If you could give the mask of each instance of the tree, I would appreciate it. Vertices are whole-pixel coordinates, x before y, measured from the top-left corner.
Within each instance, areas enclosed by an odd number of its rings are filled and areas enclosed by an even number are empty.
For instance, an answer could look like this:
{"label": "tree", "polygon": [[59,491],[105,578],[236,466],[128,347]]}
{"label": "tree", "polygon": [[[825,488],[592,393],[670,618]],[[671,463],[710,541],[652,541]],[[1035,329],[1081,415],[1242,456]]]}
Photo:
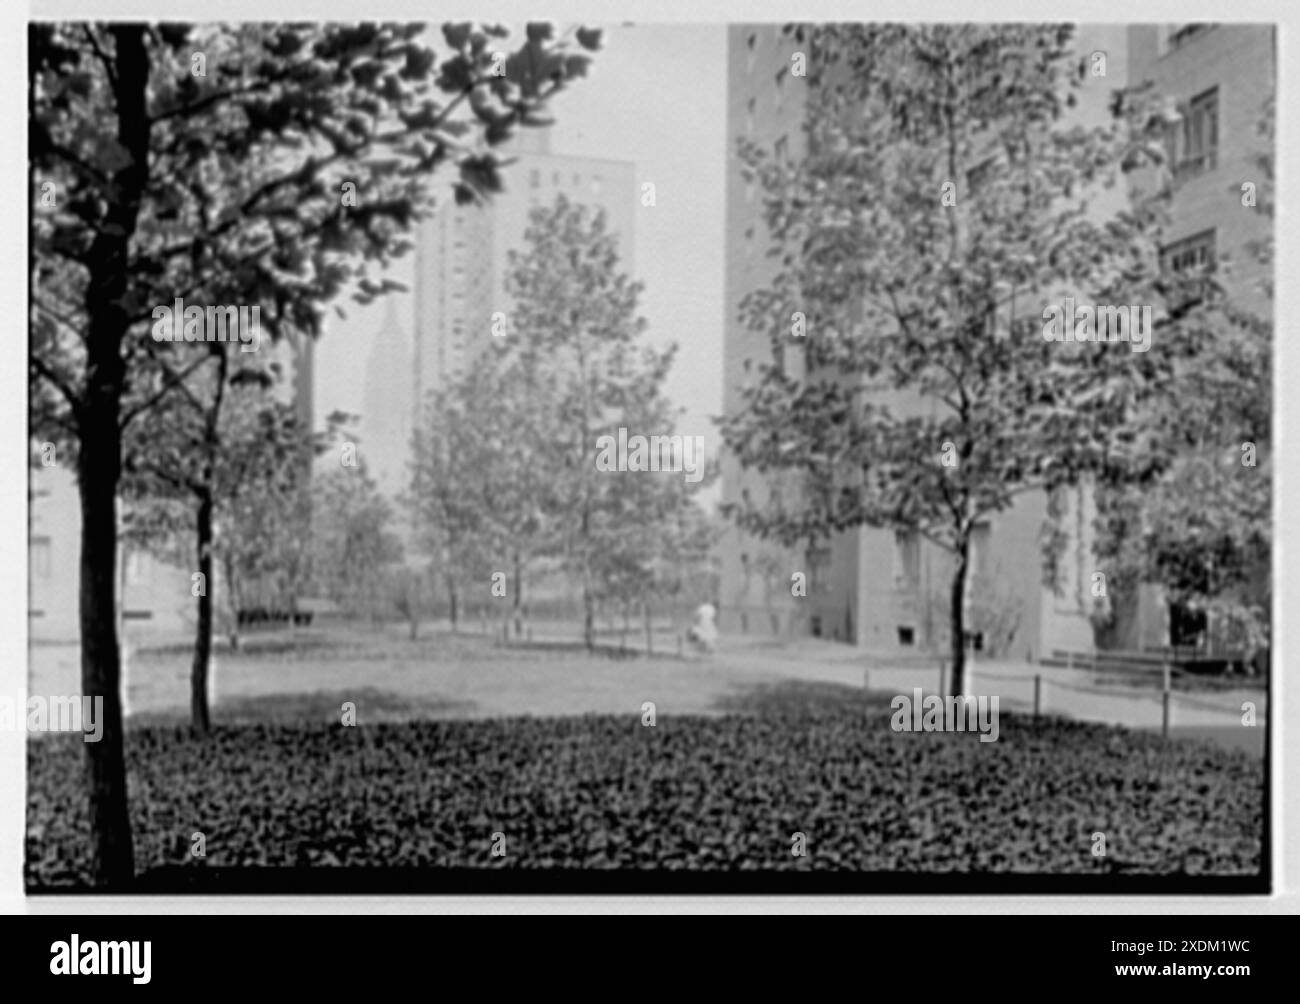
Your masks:
{"label": "tree", "polygon": [[214,552],[221,566],[229,616],[229,636],[232,649],[239,646],[239,616],[251,598],[264,607],[293,613],[310,574],[311,461],[337,446],[336,440],[351,417],[338,411],[326,416],[324,428],[314,431],[306,426],[296,404],[278,398],[274,392],[278,384],[257,378],[236,382],[225,397],[226,404],[218,428],[219,449],[215,466]]}
{"label": "tree", "polygon": [[[441,165],[456,166],[456,199],[470,202],[499,189],[497,161],[491,150],[518,126],[540,124],[546,98],[586,70],[587,56],[568,52],[546,25],[529,25],[526,41],[502,62],[506,29],[447,24],[442,35],[450,54],[440,62],[421,25],[44,23],[29,28],[29,155],[38,192],[53,185],[54,203],[39,201],[33,216],[33,420],[75,445],[82,518],[80,624],[83,694],[104,698],[103,739],[86,747],[94,884],[108,888],[130,882],[133,868],[123,753],[116,624],[116,496],[121,475],[123,429],[145,415],[186,376],[174,366],[173,343],[153,341],[146,332],[155,306],[186,298],[193,304],[258,304],[270,338],[318,335],[327,305],[348,288],[364,301],[386,290],[368,274],[410,248],[405,232],[427,205],[429,175]],[[156,370],[165,375],[160,391],[144,391],[139,376]],[[579,44],[594,48],[599,34],[581,31]]]}
{"label": "tree", "polygon": [[[1133,433],[1127,420],[1196,342],[1167,307],[1157,244],[1166,194],[1162,189],[1105,217],[1090,201],[1130,169],[1160,162],[1160,122],[1145,92],[1116,94],[1111,122],[1093,129],[1062,120],[1078,85],[1068,25],[982,25],[833,25],[791,28],[812,50],[805,158],[791,162],[744,142],[741,155],[764,193],[765,218],[779,268],[771,288],[751,293],[740,308],[746,326],[769,337],[774,359],[744,396],[744,407],[721,423],[725,442],[744,466],[804,475],[803,504],[786,511],[734,503],[726,511],[744,529],[792,547],[861,525],[916,533],[949,556],[948,610],[953,694],[964,689],[964,605],[972,532],[1025,495],[1076,483],[1107,465],[1125,471]],[[1049,341],[1045,307],[1065,295],[1084,303],[1153,305],[1155,351],[1131,353],[1129,345]],[[791,324],[802,313],[805,335]]]}
{"label": "tree", "polygon": [[[656,414],[650,404],[659,399],[675,348],[658,351],[639,343],[646,322],[636,314],[641,287],[620,270],[616,237],[608,231],[604,215],[560,196],[554,206],[533,209],[522,250],[510,252],[506,289],[514,305],[506,354],[522,400],[529,401],[529,464],[550,474],[555,512],[562,514],[558,547],[568,569],[580,580],[583,599],[585,645],[594,649],[598,567],[601,556],[615,552],[620,537],[630,531],[618,498],[620,477],[596,469],[597,438],[636,424],[637,418]],[[661,427],[649,431],[665,435],[671,430]]]}
{"label": "tree", "polygon": [[394,511],[360,461],[357,466],[328,469],[319,472],[313,484],[312,541],[312,569],[315,583],[328,597],[350,613],[377,618],[385,608],[393,565],[402,559],[401,542],[392,530]]}
{"label": "tree", "polygon": [[[213,365],[195,367],[174,393],[160,398],[150,429],[137,422],[125,430],[122,496],[135,523],[136,535],[149,531],[145,547],[166,561],[182,553],[173,511],[178,507],[187,510],[193,562],[182,559],[180,565],[197,569],[195,642],[191,673],[191,722],[200,735],[210,731],[207,685],[213,641],[215,601],[219,587],[213,570],[221,562],[233,618],[237,619],[238,589],[248,565],[263,565],[297,535],[278,517],[303,486],[313,446],[310,431],[301,427],[294,405],[275,400],[271,393],[278,381],[272,370],[240,363],[238,354],[228,355],[224,344],[199,345],[200,363],[213,359]],[[267,539],[273,531],[283,535],[277,542]],[[232,624],[231,636],[237,645],[237,631]]]}
{"label": "tree", "polygon": [[[641,606],[648,651],[653,649],[652,630],[653,605],[688,595],[713,598],[710,556],[717,532],[697,500],[697,493],[712,483],[718,473],[713,463],[701,472],[700,480],[691,484],[677,471],[631,471],[607,477],[607,488],[600,496],[600,509],[610,530],[592,557],[591,571],[601,596],[617,602],[623,614],[624,646],[632,609]],[[626,404],[619,422],[630,430],[670,430],[680,421],[681,411],[671,407],[660,385],[647,381]]]}
{"label": "tree", "polygon": [[543,462],[549,425],[538,377],[499,342],[492,345],[456,384],[431,394],[412,439],[411,488],[406,500],[422,549],[442,567],[455,622],[461,582],[480,580],[486,574],[508,567],[513,581],[510,609],[518,636],[522,631],[525,572],[538,557],[555,552],[555,529],[561,508],[555,489],[556,473]]}
{"label": "tree", "polygon": [[[1130,594],[1140,583],[1156,583],[1174,610],[1204,616],[1209,636],[1250,651],[1268,647],[1271,603],[1271,340],[1274,111],[1272,95],[1264,103],[1258,133],[1264,143],[1255,160],[1257,174],[1254,209],[1271,225],[1265,236],[1245,249],[1259,272],[1257,287],[1238,281],[1234,292],[1227,289],[1213,264],[1185,275],[1192,288],[1194,306],[1186,320],[1204,329],[1206,350],[1180,366],[1139,418],[1145,431],[1140,461],[1146,475],[1137,484],[1118,477],[1103,480],[1098,497],[1097,554],[1111,569],[1117,592]],[[1102,610],[1102,622],[1109,626],[1116,616],[1113,602]],[[1237,201],[1244,197],[1238,184],[1223,195]]]}

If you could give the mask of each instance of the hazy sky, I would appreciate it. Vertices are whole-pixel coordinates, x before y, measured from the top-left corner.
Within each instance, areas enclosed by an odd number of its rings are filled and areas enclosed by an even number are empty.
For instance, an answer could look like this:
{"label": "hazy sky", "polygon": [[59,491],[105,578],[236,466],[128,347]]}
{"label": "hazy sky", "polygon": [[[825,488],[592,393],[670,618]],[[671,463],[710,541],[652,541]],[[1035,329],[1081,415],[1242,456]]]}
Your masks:
{"label": "hazy sky", "polygon": [[[719,25],[606,26],[603,49],[595,56],[588,78],[577,81],[553,103],[552,153],[606,157],[635,163],[638,197],[641,182],[656,184],[656,206],[637,208],[635,231],[635,276],[646,285],[641,312],[649,323],[648,337],[658,345],[676,340],[680,349],[666,388],[673,401],[685,409],[681,433],[704,436],[707,454],[716,454],[716,436],[710,418],[721,412],[725,129],[725,26]],[[317,349],[316,410],[318,418],[336,409],[361,414],[365,365],[386,312],[382,303],[364,309],[347,300],[347,320],[332,316]],[[394,277],[407,282],[413,258],[409,254]],[[435,183],[439,197],[450,190],[446,174]]]}

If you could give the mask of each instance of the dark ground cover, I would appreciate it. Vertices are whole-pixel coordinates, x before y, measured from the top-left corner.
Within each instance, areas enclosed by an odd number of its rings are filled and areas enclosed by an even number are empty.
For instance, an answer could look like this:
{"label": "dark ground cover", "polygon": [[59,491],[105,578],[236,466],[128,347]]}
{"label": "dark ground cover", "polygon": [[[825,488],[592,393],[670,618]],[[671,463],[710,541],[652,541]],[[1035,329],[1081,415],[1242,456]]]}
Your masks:
{"label": "dark ground cover", "polygon": [[[127,752],[137,871],[345,866],[392,869],[631,869],[848,872],[1187,876],[1255,876],[1261,872],[1265,767],[1258,758],[1195,741],[1162,742],[1156,735],[1094,725],[1002,714],[999,741],[981,744],[977,733],[893,733],[887,698],[833,685],[800,685],[760,691],[736,700],[723,717],[663,716],[646,728],[638,711],[623,715],[361,723],[356,728],[279,721],[221,724],[206,741],[175,725],[150,724],[128,730]],[[68,890],[85,882],[88,839],[80,737],[44,734],[29,740],[27,878],[29,892]],[[792,855],[793,834],[806,835],[807,856]],[[191,856],[194,833],[203,833],[206,857]],[[1098,831],[1106,836],[1106,857],[1092,854]],[[504,834],[504,857],[493,857],[494,833]]]}

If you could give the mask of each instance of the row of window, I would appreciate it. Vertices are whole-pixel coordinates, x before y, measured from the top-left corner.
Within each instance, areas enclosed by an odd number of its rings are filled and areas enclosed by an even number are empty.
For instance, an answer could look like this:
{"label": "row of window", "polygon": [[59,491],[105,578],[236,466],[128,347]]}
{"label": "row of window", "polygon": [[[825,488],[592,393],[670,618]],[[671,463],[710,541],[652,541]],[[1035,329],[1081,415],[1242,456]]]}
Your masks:
{"label": "row of window", "polygon": [[[921,535],[914,531],[896,531],[894,539],[893,581],[896,588],[907,591],[917,591],[921,586]],[[972,529],[968,559],[967,587],[984,572],[991,535],[991,524],[982,521]],[[806,558],[808,564],[809,590],[813,593],[822,592],[829,588],[828,576],[832,552],[829,546],[809,548]],[[742,573],[750,573],[750,555],[742,552],[740,558]]]}
{"label": "row of window", "polygon": [[1215,25],[1208,23],[1185,23],[1174,28],[1170,31],[1166,39],[1166,51],[1171,52],[1183,48],[1194,39],[1208,32]]}
{"label": "row of window", "polygon": [[[31,536],[29,544],[29,563],[31,577],[40,580],[49,580],[52,576],[52,538],[45,535]],[[126,555],[125,577],[128,584],[139,584],[145,579],[148,556],[137,550],[127,550]]]}
{"label": "row of window", "polygon": [[[1219,88],[1214,87],[1195,96],[1189,101],[1176,104],[1177,116],[1165,132],[1164,142],[1167,158],[1176,178],[1183,180],[1214,170],[1218,165],[1219,125],[1218,110]],[[991,156],[966,172],[967,191],[976,191],[993,177],[999,163],[997,156]]]}
{"label": "row of window", "polygon": [[[542,181],[542,173],[540,169],[534,168],[529,170],[529,186],[533,189],[540,189]],[[590,190],[593,195],[599,196],[603,188],[603,175],[593,175],[590,181]],[[561,172],[555,171],[552,175],[552,186],[558,188],[561,184]],[[572,176],[572,188],[577,189],[581,184],[581,175],[575,172]]]}

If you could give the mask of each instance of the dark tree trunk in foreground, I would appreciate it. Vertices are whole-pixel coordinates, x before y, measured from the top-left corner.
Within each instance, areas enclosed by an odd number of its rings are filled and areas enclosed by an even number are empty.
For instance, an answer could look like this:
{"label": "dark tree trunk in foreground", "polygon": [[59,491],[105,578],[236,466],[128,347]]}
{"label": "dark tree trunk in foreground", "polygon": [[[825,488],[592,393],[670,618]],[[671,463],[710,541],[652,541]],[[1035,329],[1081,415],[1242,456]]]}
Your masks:
{"label": "dark tree trunk in foreground", "polygon": [[125,775],[120,678],[119,641],[115,616],[116,550],[115,472],[120,446],[115,418],[110,424],[99,423],[101,434],[83,439],[80,465],[82,534],[81,541],[79,611],[82,693],[86,697],[103,697],[101,740],[84,744],[89,792],[92,880],[97,887],[114,890],[128,885],[133,877],[133,852]]}
{"label": "dark tree trunk in foreground", "polygon": [[115,48],[113,87],[117,118],[117,139],[126,157],[112,177],[116,195],[86,256],[89,273],[84,299],[88,322],[84,393],[77,420],[80,443],[78,466],[82,526],[79,601],[82,697],[103,698],[102,735],[99,742],[85,743],[91,840],[91,882],[98,888],[112,890],[128,886],[133,879],[133,851],[126,784],[116,605],[117,518],[116,501],[122,454],[121,403],[125,385],[125,366],[120,348],[131,324],[123,299],[127,292],[128,254],[148,179],[149,122],[146,105],[149,66],[142,25],[118,24],[111,27]]}

